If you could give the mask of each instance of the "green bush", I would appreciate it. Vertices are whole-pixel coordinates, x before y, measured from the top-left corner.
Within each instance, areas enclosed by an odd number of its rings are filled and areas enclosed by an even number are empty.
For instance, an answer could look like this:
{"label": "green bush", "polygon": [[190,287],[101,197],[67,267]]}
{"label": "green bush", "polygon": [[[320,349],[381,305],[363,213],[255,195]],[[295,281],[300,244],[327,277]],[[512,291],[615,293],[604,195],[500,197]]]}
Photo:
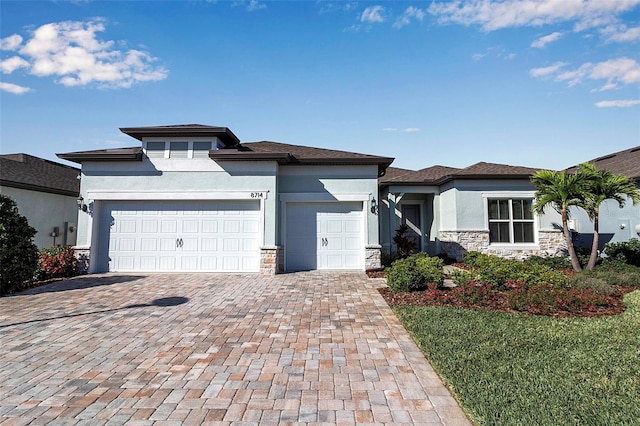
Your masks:
{"label": "green bush", "polygon": [[394,261],[390,267],[386,269],[387,284],[393,291],[400,292],[416,291],[425,289],[427,284],[417,268],[416,263],[416,258],[412,256]]}
{"label": "green bush", "polygon": [[0,294],[6,294],[16,292],[28,287],[37,269],[38,255],[37,247],[32,240],[36,233],[35,229],[29,225],[27,219],[19,213],[15,203],[11,198],[0,194]]}
{"label": "green bush", "polygon": [[628,242],[606,243],[604,247],[604,251],[609,259],[632,265],[640,268],[640,239],[636,238],[632,238]]}
{"label": "green bush", "polygon": [[480,265],[477,265],[477,261],[479,257],[483,256],[487,256],[477,251],[468,251],[463,253],[463,261],[466,265],[474,267]]}
{"label": "green bush", "polygon": [[434,284],[440,287],[444,280],[443,264],[442,259],[435,257],[430,257],[425,253],[419,253],[403,259],[395,260],[390,267],[386,269],[387,284],[393,290],[397,292],[420,291],[425,290],[428,284]]}
{"label": "green bush", "polygon": [[43,249],[39,252],[38,260],[40,269],[38,275],[38,279],[63,278],[71,277],[77,275],[77,264],[78,264],[73,247],[69,246],[57,246]]}
{"label": "green bush", "polygon": [[617,293],[617,290],[605,280],[593,274],[586,273],[582,273],[574,276],[569,282],[572,289],[579,290],[594,290],[601,294],[608,295],[613,295]]}
{"label": "green bush", "polygon": [[458,286],[464,286],[477,279],[477,272],[473,271],[465,270],[454,270],[450,275],[451,280]]}
{"label": "green bush", "polygon": [[427,284],[435,284],[440,287],[444,281],[444,271],[443,269],[444,263],[442,259],[438,257],[429,257],[423,254],[419,254],[415,256],[416,258],[416,266],[419,272],[426,283]]}
{"label": "green bush", "polygon": [[609,286],[636,287],[640,288],[640,268],[630,266],[629,264],[626,269],[620,268],[617,269],[607,268],[603,266],[597,268],[591,271],[585,271],[575,276],[574,280],[582,276],[598,279],[606,282]]}
{"label": "green bush", "polygon": [[571,263],[569,258],[565,256],[552,256],[548,255],[546,256],[531,256],[524,261],[524,263],[534,265],[543,265],[553,269],[560,269],[571,268]]}
{"label": "green bush", "polygon": [[513,281],[521,281],[533,285],[546,283],[555,288],[559,288],[566,287],[567,280],[566,276],[559,271],[555,270],[548,266],[535,263],[527,263],[513,259],[505,259],[497,256],[484,254],[476,252],[468,252],[468,257],[474,267],[478,267],[478,280],[483,283],[490,284],[497,290],[504,290],[506,282]]}

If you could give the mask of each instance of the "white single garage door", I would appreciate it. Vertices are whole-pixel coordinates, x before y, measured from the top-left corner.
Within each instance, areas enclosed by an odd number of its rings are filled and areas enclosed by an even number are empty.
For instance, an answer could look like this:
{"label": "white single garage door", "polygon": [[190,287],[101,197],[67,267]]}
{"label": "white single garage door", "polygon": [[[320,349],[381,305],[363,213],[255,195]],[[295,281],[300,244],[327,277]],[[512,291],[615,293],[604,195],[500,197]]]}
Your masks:
{"label": "white single garage door", "polygon": [[259,236],[260,204],[254,201],[129,201],[108,203],[103,210],[101,236],[108,236],[107,261],[109,271],[191,271],[224,272],[259,272]]}
{"label": "white single garage door", "polygon": [[311,202],[307,203],[289,202],[286,208],[286,231],[285,252],[286,270],[295,270],[334,269],[338,270],[351,269],[360,270],[364,269],[363,215],[361,202]]}

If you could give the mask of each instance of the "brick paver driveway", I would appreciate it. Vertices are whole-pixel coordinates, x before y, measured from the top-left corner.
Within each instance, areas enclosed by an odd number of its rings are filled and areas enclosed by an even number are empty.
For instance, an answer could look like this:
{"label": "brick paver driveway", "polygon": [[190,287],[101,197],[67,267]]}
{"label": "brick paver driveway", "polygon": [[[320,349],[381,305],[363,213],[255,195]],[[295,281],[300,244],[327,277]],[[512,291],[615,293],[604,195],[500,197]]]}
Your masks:
{"label": "brick paver driveway", "polygon": [[0,299],[0,421],[9,424],[338,424],[468,424],[466,417],[376,290],[383,282],[360,274],[308,272],[274,276],[201,274],[127,275],[92,275],[54,283],[19,295]]}

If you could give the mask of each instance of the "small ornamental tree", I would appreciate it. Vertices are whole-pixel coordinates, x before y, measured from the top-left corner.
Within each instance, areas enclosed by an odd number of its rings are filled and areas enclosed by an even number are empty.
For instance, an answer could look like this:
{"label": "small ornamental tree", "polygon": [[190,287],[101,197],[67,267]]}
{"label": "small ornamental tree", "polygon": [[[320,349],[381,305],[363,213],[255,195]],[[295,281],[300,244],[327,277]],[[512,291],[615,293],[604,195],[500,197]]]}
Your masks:
{"label": "small ornamental tree", "polygon": [[399,257],[405,258],[415,253],[416,251],[416,246],[414,243],[406,234],[408,232],[409,228],[407,224],[402,224],[396,231],[395,235],[393,238],[394,244],[395,242],[397,249],[397,253],[401,256]]}
{"label": "small ornamental tree", "polygon": [[17,206],[11,198],[0,194],[0,294],[5,294],[15,292],[25,288],[31,282],[38,267],[38,250],[32,239],[37,231],[29,225],[27,219],[19,214]]}
{"label": "small ornamental tree", "polygon": [[590,184],[580,204],[580,205],[587,213],[594,225],[594,230],[593,239],[590,257],[586,269],[591,270],[595,266],[598,255],[599,237],[599,227],[600,205],[607,200],[612,200],[618,203],[619,208],[623,208],[627,200],[631,201],[634,206],[640,202],[640,192],[634,180],[625,176],[615,174],[607,170],[599,169],[591,163],[584,163],[579,166],[581,173],[594,175],[594,179],[590,179]]}
{"label": "small ornamental tree", "polygon": [[549,207],[554,208],[561,216],[563,231],[572,266],[575,271],[581,271],[582,269],[573,244],[571,233],[568,227],[569,210],[571,206],[579,206],[584,200],[585,193],[587,192],[591,181],[595,179],[594,174],[580,172],[574,173],[569,173],[565,171],[539,170],[532,176],[531,181],[536,188],[533,210],[540,215]]}

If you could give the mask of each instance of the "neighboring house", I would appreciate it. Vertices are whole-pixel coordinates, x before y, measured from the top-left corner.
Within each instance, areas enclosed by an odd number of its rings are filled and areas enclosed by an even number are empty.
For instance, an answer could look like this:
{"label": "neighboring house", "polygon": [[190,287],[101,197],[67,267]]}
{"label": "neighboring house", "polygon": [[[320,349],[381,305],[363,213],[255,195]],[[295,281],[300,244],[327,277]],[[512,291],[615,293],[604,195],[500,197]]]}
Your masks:
{"label": "neighboring house", "polygon": [[195,125],[124,128],[119,130],[141,142],[137,147],[57,154],[61,158],[82,164],[81,195],[87,207],[78,218],[78,250],[89,257],[89,272],[108,271],[200,271],[277,273],[284,271],[323,269],[352,270],[374,269],[380,267],[380,250],[375,199],[378,195],[378,179],[394,159],[383,157],[270,142],[241,143],[229,128]]}
{"label": "neighboring house", "polygon": [[[640,237],[640,204],[634,206],[628,199],[623,209],[619,208],[618,203],[612,200],[607,200],[600,206],[599,225],[599,247],[601,251],[607,242],[621,242]],[[640,145],[632,148],[594,159],[589,162],[594,164],[597,168],[609,170],[613,173],[633,178],[640,187]],[[570,224],[575,232],[574,241],[577,246],[590,248],[593,238],[593,224],[583,209],[571,209]],[[575,171],[577,167],[573,166],[569,171]]]}
{"label": "neighboring house", "polygon": [[57,244],[76,245],[76,224],[78,216],[77,198],[79,194],[80,183],[78,177],[80,173],[79,169],[22,153],[16,154],[0,155],[0,192],[4,195],[8,196],[16,202],[20,214],[26,217],[30,225],[38,231],[33,242],[40,248],[50,247]]}
{"label": "neighboring house", "polygon": [[417,251],[425,251],[432,255],[442,253],[461,261],[464,251],[475,251],[515,258],[523,258],[533,255],[557,254],[566,247],[561,230],[561,217],[553,210],[540,216],[530,212],[535,190],[529,179],[537,169],[481,162],[462,169],[440,166],[434,166],[417,171],[389,168],[386,174],[379,179],[381,203],[380,207],[381,243],[385,252],[394,252],[396,248],[393,242],[395,232],[401,224],[408,224],[408,237],[414,240]]}

